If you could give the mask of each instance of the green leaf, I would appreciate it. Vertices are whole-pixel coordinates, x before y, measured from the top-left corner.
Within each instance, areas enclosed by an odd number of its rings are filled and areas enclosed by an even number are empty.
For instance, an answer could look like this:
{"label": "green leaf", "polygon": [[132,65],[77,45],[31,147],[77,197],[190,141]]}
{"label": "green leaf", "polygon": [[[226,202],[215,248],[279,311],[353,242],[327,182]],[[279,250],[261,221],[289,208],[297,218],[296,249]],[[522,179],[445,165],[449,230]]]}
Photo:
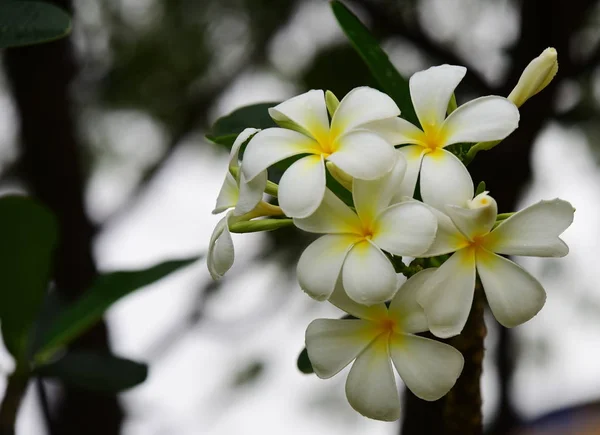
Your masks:
{"label": "green leaf", "polygon": [[476,196],[482,193],[486,190],[486,185],[485,181],[481,181],[478,185],[476,189],[475,196]]}
{"label": "green leaf", "polygon": [[40,367],[36,372],[39,376],[59,379],[71,385],[89,390],[110,393],[117,393],[140,384],[146,380],[148,372],[148,368],[146,364],[141,363],[107,354],[90,351],[71,351],[55,362]]}
{"label": "green leaf", "polygon": [[242,107],[237,109],[231,113],[217,120],[210,131],[206,136],[210,140],[219,144],[231,147],[237,136],[246,128],[252,128],[263,129],[273,127],[277,127],[277,125],[271,118],[268,113],[268,108],[276,106],[279,102],[266,102]]}
{"label": "green leaf", "polygon": [[310,360],[308,356],[307,350],[308,349],[304,348],[299,355],[297,361],[297,366],[300,371],[305,374],[310,374],[314,373],[314,369],[313,368]]}
{"label": "green leaf", "polygon": [[37,44],[52,41],[63,37],[69,34],[71,30],[71,20],[68,14],[58,7],[48,3],[33,1],[24,1],[9,0],[0,2],[0,48],[12,47]]}
{"label": "green leaf", "polygon": [[331,6],[336,19],[353,46],[365,62],[374,77],[384,90],[396,103],[400,109],[403,118],[418,126],[420,125],[415,113],[410,96],[408,82],[396,69],[371,33],[347,7],[338,1],[332,1]]}
{"label": "green leaf", "polygon": [[168,261],[143,270],[133,271],[121,271],[100,275],[93,284],[80,299],[60,314],[43,338],[41,347],[36,351],[35,358],[38,363],[46,361],[57,349],[67,344],[80,335],[100,319],[106,310],[116,301],[138,289],[153,283],[180,269],[197,261],[199,257],[189,259]]}
{"label": "green leaf", "polygon": [[15,196],[0,198],[0,317],[3,339],[10,353],[20,362],[26,358],[30,333],[43,301],[51,271],[53,251],[57,242],[57,224],[53,215],[44,207],[31,199]]}

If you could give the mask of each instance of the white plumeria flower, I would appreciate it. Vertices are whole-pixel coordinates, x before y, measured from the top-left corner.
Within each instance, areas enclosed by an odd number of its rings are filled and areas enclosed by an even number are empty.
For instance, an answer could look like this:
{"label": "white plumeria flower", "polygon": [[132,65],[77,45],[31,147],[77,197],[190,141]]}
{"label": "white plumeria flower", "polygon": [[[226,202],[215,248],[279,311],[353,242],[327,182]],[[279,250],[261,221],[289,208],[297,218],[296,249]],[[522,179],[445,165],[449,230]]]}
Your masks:
{"label": "white plumeria flower", "polygon": [[[229,225],[234,222],[237,218],[254,210],[262,203],[263,193],[267,183],[267,174],[265,170],[249,182],[246,182],[244,175],[239,169],[238,155],[241,145],[259,130],[251,128],[247,128],[240,133],[232,145],[227,173],[218,196],[213,214],[217,214],[232,208],[224,218],[219,221],[214,229],[210,239],[207,260],[207,265],[212,278],[216,280],[221,278],[231,267],[234,261],[234,248],[232,239],[229,229]],[[237,169],[237,177],[232,176],[231,169]]]}
{"label": "white plumeria flower", "polygon": [[389,206],[394,190],[386,187],[392,185],[386,180],[390,177],[402,178],[405,167],[402,156],[397,153],[401,161],[382,179],[367,181],[354,178],[352,195],[356,209],[356,213],[330,191],[326,190],[323,202],[316,212],[307,218],[294,220],[294,224],[301,229],[310,232],[327,234],[310,244],[301,256],[297,268],[297,275],[301,288],[312,297],[318,300],[328,299],[340,277],[344,289],[350,298],[361,304],[370,305],[390,300],[397,288],[397,276],[393,266],[383,251],[398,255],[418,256],[426,251],[434,240],[437,226],[436,219],[426,206],[416,201]]}
{"label": "white plumeria flower", "polygon": [[437,211],[438,234],[434,243],[424,256],[434,256],[455,252],[452,256],[430,276],[419,293],[417,299],[424,309],[427,316],[431,332],[439,337],[445,338],[459,334],[466,323],[472,303],[477,272],[479,276],[491,310],[498,322],[507,327],[513,327],[528,321],[538,313],[545,303],[546,295],[542,285],[526,271],[513,262],[496,254],[547,257],[562,257],[568,253],[568,246],[558,237],[573,221],[574,209],[568,202],[558,199],[542,201],[514,214],[493,229],[497,215],[497,202],[485,192],[472,199],[466,208],[451,205],[446,207],[447,216]]}
{"label": "white plumeria flower", "polygon": [[420,191],[423,201],[441,210],[446,204],[463,205],[474,196],[473,185],[468,171],[458,158],[443,148],[453,144],[466,142],[470,143],[499,140],[503,139],[518,127],[519,111],[513,103],[502,97],[496,96],[488,96],[475,99],[459,107],[446,118],[447,107],[454,91],[466,73],[466,68],[460,66],[442,65],[415,73],[409,80],[411,98],[418,118],[422,126],[423,130],[400,118],[376,122],[372,127],[394,144],[412,144],[399,149],[407,159],[408,166],[406,175],[401,187],[401,195],[412,197],[420,170]]}
{"label": "white plumeria flower", "polygon": [[312,90],[282,103],[269,110],[270,115],[278,124],[287,127],[266,129],[253,136],[244,154],[243,171],[246,179],[250,181],[271,165],[289,157],[302,154],[309,154],[295,162],[284,172],[279,184],[279,203],[285,214],[291,217],[304,218],[313,213],[321,203],[325,193],[326,179],[325,160],[332,162],[350,176],[361,179],[374,179],[382,176],[392,168],[394,149],[388,142],[375,132],[364,127],[370,122],[397,117],[401,112],[389,96],[372,88],[360,87],[348,93],[341,101],[329,123],[323,90]]}
{"label": "white plumeria flower", "polygon": [[451,389],[462,371],[464,360],[460,352],[447,344],[414,335],[428,330],[427,322],[422,309],[415,300],[415,293],[432,273],[432,269],[426,269],[411,277],[397,292],[389,307],[384,304],[379,304],[368,307],[350,300],[339,285],[331,297],[330,302],[358,319],[317,319],[308,326],[305,339],[308,355],[316,374],[321,378],[330,378],[356,359],[349,373],[346,383],[346,395],[351,406],[362,415],[378,420],[393,421],[400,417],[400,401],[390,358],[405,385],[419,398],[430,401],[438,400]]}

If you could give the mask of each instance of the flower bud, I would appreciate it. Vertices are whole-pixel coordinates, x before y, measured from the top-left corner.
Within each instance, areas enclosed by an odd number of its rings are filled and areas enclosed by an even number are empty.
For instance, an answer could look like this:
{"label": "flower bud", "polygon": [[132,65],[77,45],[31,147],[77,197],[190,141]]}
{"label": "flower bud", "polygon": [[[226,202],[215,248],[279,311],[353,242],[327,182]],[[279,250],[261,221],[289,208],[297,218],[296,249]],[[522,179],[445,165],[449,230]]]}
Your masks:
{"label": "flower bud", "polygon": [[552,81],[558,70],[557,53],[555,49],[550,47],[546,49],[526,67],[521,76],[516,87],[515,87],[507,98],[511,101],[518,107],[525,103],[528,99],[542,90]]}

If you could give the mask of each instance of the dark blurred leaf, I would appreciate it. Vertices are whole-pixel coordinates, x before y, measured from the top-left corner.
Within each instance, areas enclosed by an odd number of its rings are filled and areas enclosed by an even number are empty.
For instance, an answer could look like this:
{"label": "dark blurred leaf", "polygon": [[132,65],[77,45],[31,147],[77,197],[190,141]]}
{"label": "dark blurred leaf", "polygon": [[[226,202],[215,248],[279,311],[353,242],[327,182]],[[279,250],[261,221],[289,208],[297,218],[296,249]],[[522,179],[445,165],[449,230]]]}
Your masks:
{"label": "dark blurred leaf", "polygon": [[299,355],[297,361],[297,366],[300,371],[305,374],[310,374],[314,373],[314,371],[312,365],[308,356],[307,350],[305,347]]}
{"label": "dark blurred leaf", "polygon": [[145,381],[148,373],[148,368],[146,364],[140,363],[108,354],[89,351],[70,351],[57,361],[41,367],[36,372],[43,377],[57,378],[69,384],[85,389],[110,393],[117,393],[135,386]]}
{"label": "dark blurred leaf", "polygon": [[47,286],[51,268],[53,250],[57,242],[57,224],[53,215],[45,208],[33,200],[22,197],[11,196],[0,199],[0,284],[2,288],[0,292],[0,317],[4,341],[8,349],[19,362],[25,359],[30,331],[42,304]]}
{"label": "dark blurred leaf", "polygon": [[327,188],[331,190],[334,194],[350,207],[354,207],[353,197],[351,192],[344,187],[331,175],[329,171],[326,171],[326,180]]}
{"label": "dark blurred leaf", "polygon": [[12,47],[37,44],[58,39],[67,35],[71,30],[71,21],[69,15],[59,8],[51,4],[33,1],[26,1],[6,0],[0,2],[0,48]]}
{"label": "dark blurred leaf", "polygon": [[36,351],[36,360],[43,361],[59,348],[67,344],[86,330],[102,317],[105,311],[114,303],[121,298],[138,289],[153,283],[176,271],[197,261],[199,257],[189,259],[168,261],[144,270],[134,271],[124,271],[109,273],[98,277],[92,287],[88,289],[81,299],[69,307],[59,316],[45,335],[42,346]]}
{"label": "dark blurred leaf", "polygon": [[264,372],[265,368],[265,364],[260,361],[254,361],[242,370],[236,374],[233,383],[234,387],[239,387],[253,382],[259,378]]}
{"label": "dark blurred leaf", "polygon": [[342,29],[352,44],[369,68],[371,72],[382,88],[396,103],[402,112],[402,117],[416,125],[420,125],[415,113],[410,96],[408,81],[403,78],[390,61],[386,53],[382,50],[377,41],[360,21],[348,8],[338,1],[333,1],[331,5],[334,14]]}
{"label": "dark blurred leaf", "polygon": [[250,127],[259,129],[263,129],[277,126],[268,113],[268,108],[276,106],[277,102],[261,103],[242,107],[223,117],[217,120],[210,131],[206,136],[209,140],[225,146],[230,147],[239,133],[245,129]]}

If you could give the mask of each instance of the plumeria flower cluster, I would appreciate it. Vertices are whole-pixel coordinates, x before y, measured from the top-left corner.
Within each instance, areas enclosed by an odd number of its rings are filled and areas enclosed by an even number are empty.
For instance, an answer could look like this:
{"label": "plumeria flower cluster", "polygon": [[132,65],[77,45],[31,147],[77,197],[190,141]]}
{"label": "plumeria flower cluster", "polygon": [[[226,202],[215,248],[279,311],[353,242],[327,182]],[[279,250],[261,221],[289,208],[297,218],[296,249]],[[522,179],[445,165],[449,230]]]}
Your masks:
{"label": "plumeria flower cluster", "polygon": [[[386,94],[368,87],[355,88],[340,101],[331,93],[315,89],[270,108],[269,115],[279,127],[243,130],[233,144],[227,173],[214,213],[230,210],[217,225],[210,242],[208,264],[212,277],[218,279],[233,265],[233,246],[230,233],[269,230],[292,224],[301,230],[321,235],[303,251],[296,268],[299,285],[312,299],[328,301],[351,317],[340,319],[317,319],[308,326],[305,345],[315,373],[322,378],[332,377],[353,361],[345,386],[349,404],[365,417],[392,421],[400,417],[400,402],[392,366],[412,393],[425,400],[437,400],[451,389],[462,372],[463,356],[448,344],[416,335],[428,331],[442,340],[460,334],[468,320],[478,278],[497,322],[511,328],[533,318],[545,304],[546,294],[539,281],[504,255],[563,257],[569,249],[559,237],[573,221],[574,209],[568,202],[558,199],[540,202],[518,212],[499,215],[497,203],[487,190],[475,188],[464,160],[451,152],[450,144],[471,144],[467,161],[479,151],[492,148],[519,127],[519,106],[546,86],[557,71],[556,50],[548,49],[530,64],[509,97],[485,96],[453,108],[454,92],[467,71],[463,66],[440,65],[414,74],[408,83],[419,126],[403,119],[395,102]],[[267,180],[267,168],[291,157],[296,158],[283,173],[278,186]],[[415,257],[415,268],[402,264],[402,257]],[[265,192],[278,199],[277,206],[266,201]],[[238,157],[245,144],[242,161]]]}

